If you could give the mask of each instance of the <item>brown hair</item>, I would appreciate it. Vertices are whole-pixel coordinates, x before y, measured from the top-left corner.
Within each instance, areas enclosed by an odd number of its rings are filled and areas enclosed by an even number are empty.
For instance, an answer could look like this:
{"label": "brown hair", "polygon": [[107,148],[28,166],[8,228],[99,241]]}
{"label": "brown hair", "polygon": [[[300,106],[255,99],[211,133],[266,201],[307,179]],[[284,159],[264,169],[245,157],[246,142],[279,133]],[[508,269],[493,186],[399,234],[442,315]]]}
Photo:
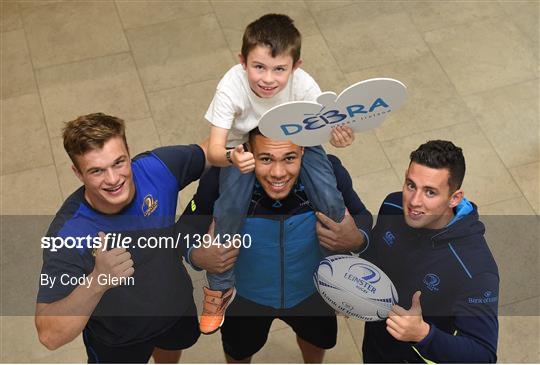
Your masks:
{"label": "brown hair", "polygon": [[125,133],[125,124],[123,120],[119,118],[101,113],[95,113],[82,116],[66,123],[63,129],[63,145],[70,158],[76,167],[78,168],[75,157],[80,156],[91,150],[103,148],[104,143],[110,139],[116,137],[122,137],[127,149],[127,143]]}
{"label": "brown hair", "polygon": [[294,21],[286,15],[280,14],[268,14],[261,17],[248,25],[245,30],[243,37],[241,52],[243,59],[247,61],[248,53],[258,45],[270,47],[272,57],[288,53],[293,57],[293,66],[300,59],[301,45],[301,36],[299,30],[293,25]]}

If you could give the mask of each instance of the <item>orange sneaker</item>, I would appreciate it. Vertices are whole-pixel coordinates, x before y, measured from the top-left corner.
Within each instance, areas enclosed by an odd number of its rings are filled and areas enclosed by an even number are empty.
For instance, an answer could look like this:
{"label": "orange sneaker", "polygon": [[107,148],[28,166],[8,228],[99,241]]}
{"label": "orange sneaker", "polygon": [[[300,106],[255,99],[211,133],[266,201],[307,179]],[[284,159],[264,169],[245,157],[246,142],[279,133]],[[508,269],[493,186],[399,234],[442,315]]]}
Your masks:
{"label": "orange sneaker", "polygon": [[203,311],[200,318],[199,324],[200,332],[207,335],[214,333],[220,328],[224,321],[226,309],[234,299],[236,292],[235,287],[223,290],[212,290],[206,287],[203,287],[204,294]]}

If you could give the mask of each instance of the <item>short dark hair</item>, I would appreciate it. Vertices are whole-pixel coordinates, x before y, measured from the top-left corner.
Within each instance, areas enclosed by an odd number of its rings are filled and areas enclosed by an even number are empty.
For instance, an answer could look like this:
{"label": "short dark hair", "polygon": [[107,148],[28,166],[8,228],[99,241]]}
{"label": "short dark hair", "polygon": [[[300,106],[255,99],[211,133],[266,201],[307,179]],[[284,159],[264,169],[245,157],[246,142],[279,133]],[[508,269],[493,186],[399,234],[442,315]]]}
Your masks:
{"label": "short dark hair", "polygon": [[294,25],[294,21],[289,16],[281,14],[266,14],[248,25],[245,30],[242,43],[241,53],[245,61],[247,61],[248,53],[258,45],[270,47],[271,57],[288,53],[293,57],[293,66],[300,59],[301,45],[301,34]]}
{"label": "short dark hair", "polygon": [[432,168],[438,169],[447,168],[449,171],[449,175],[448,184],[453,192],[461,187],[464,177],[466,168],[465,161],[461,148],[455,146],[452,142],[443,140],[432,140],[423,144],[410,154],[411,163],[413,162]]}
{"label": "short dark hair", "polygon": [[94,113],[79,117],[66,123],[63,129],[63,144],[65,149],[73,163],[78,168],[75,157],[80,156],[91,150],[97,149],[101,149],[105,143],[112,138],[117,137],[121,137],[128,149],[125,132],[125,124],[123,120],[119,118],[101,113]]}

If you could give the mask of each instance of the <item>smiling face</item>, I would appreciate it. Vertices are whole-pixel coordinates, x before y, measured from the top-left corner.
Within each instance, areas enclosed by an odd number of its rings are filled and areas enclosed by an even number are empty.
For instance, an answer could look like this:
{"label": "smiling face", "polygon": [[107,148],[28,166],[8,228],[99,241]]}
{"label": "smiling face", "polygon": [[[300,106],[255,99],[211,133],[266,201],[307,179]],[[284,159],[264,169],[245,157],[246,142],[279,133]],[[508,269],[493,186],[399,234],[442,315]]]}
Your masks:
{"label": "smiling face", "polygon": [[253,152],[255,159],[255,174],[257,179],[269,197],[275,200],[281,200],[287,197],[292,189],[298,178],[301,166],[301,158],[303,154],[303,148],[288,141],[275,141],[258,134],[251,141]]}
{"label": "smiling face", "polygon": [[454,216],[453,209],[460,203],[464,192],[460,189],[452,193],[448,184],[449,172],[448,168],[435,169],[413,162],[411,162],[405,176],[405,182],[403,188],[403,201],[404,217],[407,224],[414,228],[440,229],[446,226]]}
{"label": "smiling face", "polygon": [[76,157],[76,163],[77,167],[73,166],[72,169],[85,186],[85,198],[94,209],[106,214],[113,214],[118,212],[130,203],[134,196],[135,192],[135,188],[132,176],[131,161],[127,147],[121,137],[113,137],[106,141],[101,149],[94,149]]}
{"label": "smiling face", "polygon": [[262,98],[270,98],[274,96],[286,87],[289,79],[295,69],[303,62],[299,59],[293,66],[293,59],[291,55],[287,53],[282,54],[272,57],[270,48],[265,46],[258,45],[250,51],[246,59],[241,55],[239,55],[240,61],[247,73],[247,76],[250,87],[255,94]]}

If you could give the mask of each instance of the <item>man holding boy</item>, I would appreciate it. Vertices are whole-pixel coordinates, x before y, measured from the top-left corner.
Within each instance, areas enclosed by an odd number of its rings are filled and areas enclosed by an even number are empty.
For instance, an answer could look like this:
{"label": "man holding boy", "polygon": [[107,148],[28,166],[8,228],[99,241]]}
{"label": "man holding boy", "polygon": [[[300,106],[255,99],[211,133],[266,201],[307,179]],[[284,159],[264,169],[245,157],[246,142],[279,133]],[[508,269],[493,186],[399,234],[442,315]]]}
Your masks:
{"label": "man holding boy", "polygon": [[[364,363],[378,362],[393,363],[401,362],[456,363],[496,362],[498,329],[497,310],[499,282],[498,269],[484,237],[485,227],[479,219],[476,205],[466,199],[461,186],[465,173],[465,161],[461,149],[449,141],[434,140],[424,144],[411,154],[402,192],[391,193],[384,201],[380,209],[376,226],[373,231],[373,244],[365,251],[364,256],[378,265],[390,278],[398,291],[400,305],[395,305],[386,321],[366,323],[363,345]],[[411,305],[409,310],[402,308]]]}
{"label": "man holding boy", "polygon": [[[260,117],[271,108],[290,101],[314,101],[322,92],[313,78],[300,68],[301,35],[288,16],[277,14],[267,14],[248,25],[243,36],[240,63],[229,70],[221,80],[205,117],[211,123],[208,158],[212,165],[222,167],[219,178],[221,193],[213,211],[216,222],[215,233],[220,236],[237,234],[243,225],[255,180],[253,173],[255,161],[252,151],[247,151],[243,145],[248,140],[248,132],[257,127]],[[338,191],[332,166],[321,146],[305,148],[301,174],[306,193],[313,205],[333,220],[339,222],[343,219],[345,211],[342,194]],[[206,303],[221,302],[219,307],[205,305],[200,321],[201,332],[207,335],[218,330],[223,320],[225,311],[235,294],[234,283],[234,269],[221,274],[207,273],[209,288],[204,288]],[[333,129],[331,144],[337,147],[347,147],[355,139],[350,127],[337,127]]]}
{"label": "man holding boy", "polygon": [[[343,196],[348,210],[342,222],[337,223],[320,213],[316,213],[305,191],[300,171],[303,160],[304,148],[287,141],[276,141],[265,137],[256,129],[250,133],[250,144],[255,160],[255,182],[246,219],[241,230],[241,237],[248,239],[251,245],[242,247],[235,266],[237,297],[230,305],[221,330],[223,347],[228,362],[250,362],[252,356],[264,346],[273,320],[278,318],[290,325],[295,332],[305,362],[310,363],[322,362],[325,350],[333,347],[336,342],[337,324],[334,312],[322,299],[317,292],[313,282],[313,275],[322,257],[319,245],[332,252],[339,253],[362,250],[368,240],[373,219],[353,189],[350,176],[337,158],[330,156],[338,187]],[[213,206],[220,193],[218,168],[213,168],[202,177],[196,194],[184,213],[183,219],[195,214],[199,232],[205,232],[212,219]],[[203,249],[191,254],[191,261],[197,266],[206,262],[199,257],[205,254]],[[219,302],[207,302],[204,306],[220,306]]]}

